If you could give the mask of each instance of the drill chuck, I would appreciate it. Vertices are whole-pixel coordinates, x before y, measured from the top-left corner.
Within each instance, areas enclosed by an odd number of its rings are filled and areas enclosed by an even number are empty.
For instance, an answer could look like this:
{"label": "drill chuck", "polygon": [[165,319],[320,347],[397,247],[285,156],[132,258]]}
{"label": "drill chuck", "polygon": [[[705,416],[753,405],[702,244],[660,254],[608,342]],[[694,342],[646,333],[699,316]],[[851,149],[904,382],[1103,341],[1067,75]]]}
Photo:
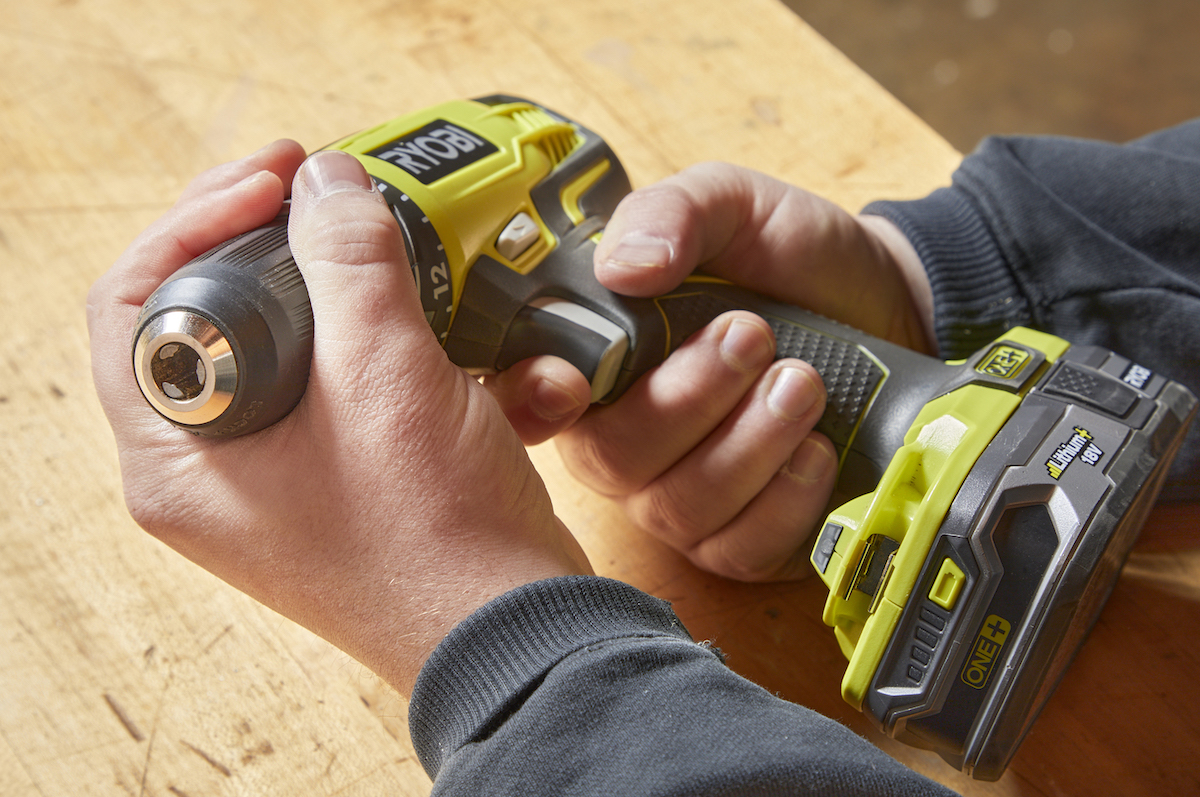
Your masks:
{"label": "drill chuck", "polygon": [[143,308],[134,336],[133,364],[139,387],[152,407],[175,425],[209,437],[243,434],[265,428],[290,412],[304,394],[311,357],[313,324],[307,291],[287,244],[286,214],[271,223],[220,245],[183,268],[161,286]]}

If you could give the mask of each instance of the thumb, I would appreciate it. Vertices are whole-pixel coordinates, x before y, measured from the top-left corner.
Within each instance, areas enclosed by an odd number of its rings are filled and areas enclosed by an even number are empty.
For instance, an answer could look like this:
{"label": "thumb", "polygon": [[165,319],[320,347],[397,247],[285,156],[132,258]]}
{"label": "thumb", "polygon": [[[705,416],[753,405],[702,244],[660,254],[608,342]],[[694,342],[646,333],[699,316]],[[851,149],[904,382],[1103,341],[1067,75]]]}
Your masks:
{"label": "thumb", "polygon": [[309,386],[335,390],[339,402],[365,406],[380,401],[380,391],[403,391],[406,386],[421,385],[417,393],[428,397],[458,378],[426,321],[398,224],[367,172],[355,157],[339,151],[322,151],[309,157],[295,178],[288,234],[294,256],[306,282],[311,300],[315,327],[313,365]]}
{"label": "thumb", "polygon": [[619,293],[636,296],[654,296],[674,289],[692,270],[721,256],[741,241],[753,238],[756,208],[773,206],[787,189],[783,183],[751,171],[723,163],[706,163],[692,166],[653,185],[633,191],[618,204],[595,251],[595,271],[602,284]]}

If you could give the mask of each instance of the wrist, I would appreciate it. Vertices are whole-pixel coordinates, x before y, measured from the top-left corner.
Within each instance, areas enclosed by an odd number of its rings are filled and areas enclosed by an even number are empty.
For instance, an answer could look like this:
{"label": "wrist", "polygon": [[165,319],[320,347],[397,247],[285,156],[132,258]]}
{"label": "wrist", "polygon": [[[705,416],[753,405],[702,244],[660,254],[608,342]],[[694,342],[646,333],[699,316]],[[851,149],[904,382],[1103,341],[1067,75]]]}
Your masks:
{"label": "wrist", "polygon": [[[483,545],[468,555],[461,550],[455,553],[453,564],[437,558],[421,569],[434,580],[408,578],[381,588],[386,603],[374,613],[376,620],[364,617],[353,623],[353,629],[368,631],[358,642],[364,646],[366,655],[359,658],[402,694],[411,695],[418,674],[430,655],[447,635],[481,608],[505,594],[542,581],[564,577],[591,576],[594,572],[583,550],[560,519],[554,517],[552,523],[537,540],[523,547],[510,535],[502,535],[508,542],[491,551]],[[349,650],[348,646],[339,642],[339,646]]]}
{"label": "wrist", "polygon": [[908,338],[910,347],[929,353],[936,353],[938,349],[933,310],[933,295],[930,281],[919,255],[909,240],[897,226],[884,217],[866,214],[854,217],[863,230],[881,249],[883,257],[890,262],[906,288],[910,305]]}

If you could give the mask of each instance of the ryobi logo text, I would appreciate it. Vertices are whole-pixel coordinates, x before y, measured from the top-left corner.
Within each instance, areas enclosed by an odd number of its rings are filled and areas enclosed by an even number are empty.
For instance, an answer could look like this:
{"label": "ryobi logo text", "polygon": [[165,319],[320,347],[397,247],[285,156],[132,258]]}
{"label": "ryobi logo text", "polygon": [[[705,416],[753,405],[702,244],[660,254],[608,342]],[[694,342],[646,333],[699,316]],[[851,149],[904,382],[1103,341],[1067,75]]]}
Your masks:
{"label": "ryobi logo text", "polygon": [[428,185],[483,158],[499,151],[495,145],[472,133],[445,120],[437,120],[365,154],[393,164],[419,180],[423,184]]}
{"label": "ryobi logo text", "polygon": [[1076,427],[1070,440],[1060,445],[1045,464],[1049,474],[1053,479],[1058,480],[1069,466],[1078,458],[1090,466],[1095,466],[1103,456],[1104,452],[1093,442],[1093,435],[1087,430],[1081,427]]}
{"label": "ryobi logo text", "polygon": [[999,658],[1011,629],[1011,624],[997,615],[989,615],[985,621],[971,649],[961,675],[961,680],[970,687],[981,690],[987,685],[995,665]]}

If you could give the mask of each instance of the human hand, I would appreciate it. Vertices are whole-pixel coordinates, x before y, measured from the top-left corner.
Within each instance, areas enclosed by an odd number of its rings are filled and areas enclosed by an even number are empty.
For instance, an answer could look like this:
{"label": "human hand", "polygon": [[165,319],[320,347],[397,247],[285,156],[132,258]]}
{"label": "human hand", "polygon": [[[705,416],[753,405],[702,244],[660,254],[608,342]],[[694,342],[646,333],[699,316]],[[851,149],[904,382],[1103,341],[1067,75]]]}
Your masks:
{"label": "human hand", "polygon": [[[527,444],[554,436],[568,468],[584,483],[618,501],[636,524],[677,548],[703,569],[742,580],[792,579],[808,573],[806,541],[822,518],[837,474],[833,445],[812,429],[823,413],[824,391],[814,369],[796,360],[773,361],[774,341],[768,324],[748,312],[720,316],[610,406],[588,408],[588,382],[571,365],[553,358],[533,358],[485,381]],[[853,217],[830,202],[761,174],[725,164],[702,164],[628,196],[618,207],[595,254],[596,277],[609,289],[631,296],[654,296],[671,290],[697,268],[773,297],[848,323],[872,334],[918,350],[932,351],[932,296],[919,260],[901,232],[881,217]]]}
{"label": "human hand", "polygon": [[[308,158],[295,142],[278,142],[247,158],[212,170],[195,180],[175,207],[139,237],[88,295],[88,317],[95,384],[117,439],[127,506],[139,525],[227,582],[327,638],[407,693],[427,655],[450,628],[488,600],[524,583],[557,575],[591,572],[585,556],[560,521],[516,434],[484,388],[449,362],[423,317],[398,227],[361,165],[349,155],[330,151]],[[274,219],[291,185],[290,241],[311,297],[316,330],[308,391],[293,413],[263,432],[230,440],[200,438],[174,428],[152,411],[138,391],[128,351],[140,305],[168,275],[215,244]]]}

